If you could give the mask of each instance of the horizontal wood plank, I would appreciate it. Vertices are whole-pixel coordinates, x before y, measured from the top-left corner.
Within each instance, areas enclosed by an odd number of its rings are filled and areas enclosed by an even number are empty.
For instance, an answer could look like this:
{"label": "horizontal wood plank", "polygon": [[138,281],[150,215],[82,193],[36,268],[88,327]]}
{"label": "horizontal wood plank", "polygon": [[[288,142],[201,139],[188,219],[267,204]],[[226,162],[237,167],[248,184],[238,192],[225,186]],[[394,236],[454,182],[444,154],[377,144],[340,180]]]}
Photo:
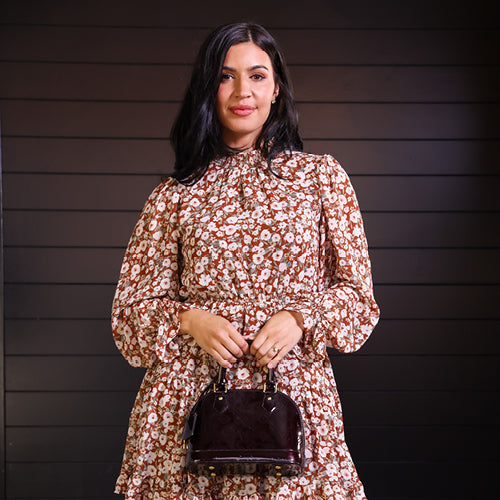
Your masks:
{"label": "horizontal wood plank", "polygon": [[467,250],[461,249],[372,249],[370,253],[372,264],[373,279],[375,283],[393,284],[453,284],[500,284],[500,269],[496,266],[500,253],[498,249]]}
{"label": "horizontal wood plank", "polygon": [[[478,428],[468,433],[469,428],[440,426],[422,427],[352,427],[347,425],[346,438],[351,454],[359,461],[424,461],[447,460],[451,454],[455,460],[468,460],[472,456],[481,457],[482,460],[495,460],[497,456],[495,449],[488,445],[498,430],[490,427]],[[46,462],[119,462],[122,456],[126,433],[126,427],[98,426],[100,427],[8,427],[7,432],[7,443],[6,456],[9,463]]]}
{"label": "horizontal wood plank", "polygon": [[481,318],[486,319],[499,319],[498,303],[500,302],[500,286],[454,286],[442,285],[438,286],[426,285],[407,286],[375,285],[375,297],[381,309],[383,317],[387,319],[473,319]]}
{"label": "horizontal wood plank", "polygon": [[[462,500],[474,498],[477,492],[481,498],[494,498],[496,489],[491,482],[485,481],[478,485],[475,478],[483,474],[493,477],[498,466],[497,462],[476,461],[444,463],[434,462],[356,462],[359,475],[364,484],[367,495],[375,500],[412,500],[428,498],[428,492],[432,491],[440,496],[432,497],[449,500]],[[7,470],[11,486],[8,492],[14,498],[32,498],[38,500],[49,498],[112,500],[113,496],[103,496],[112,490],[120,464],[54,463],[52,464],[9,464]],[[71,491],[71,484],[79,485]],[[411,489],[407,488],[409,484],[416,484]],[[30,477],[32,481],[26,482],[25,477]]]}
{"label": "horizontal wood plank", "polygon": [[[130,391],[138,387],[142,379],[143,371],[129,366],[125,359],[118,355],[111,356],[60,356],[56,357],[48,356],[22,356],[6,357],[6,391]],[[38,374],[34,378],[33,373]]]}
{"label": "horizontal wood plank", "polygon": [[[500,355],[500,320],[386,320],[382,318],[367,342],[355,356],[374,355]],[[63,320],[37,319],[31,320],[14,319],[5,321],[5,355],[113,355],[118,353],[112,337],[110,320]]]}
{"label": "horizontal wood plank", "polygon": [[[435,492],[435,497],[444,500],[463,500],[473,498],[479,493],[479,498],[494,498],[496,490],[493,482],[483,481],[478,485],[476,478],[483,474],[493,478],[498,467],[498,462],[478,461],[442,463],[438,461],[428,462],[356,462],[359,475],[364,484],[366,492],[370,499],[379,500],[414,500],[428,498],[428,491]],[[49,498],[112,500],[113,496],[104,496],[107,492],[112,490],[120,464],[54,463],[52,464],[9,464],[7,470],[11,486],[8,492],[14,498],[32,498],[38,500]],[[25,477],[30,477],[32,481],[26,482]],[[79,485],[75,488],[71,489],[71,485]],[[415,485],[410,489],[409,484]]]}
{"label": "horizontal wood plank", "polygon": [[265,0],[254,0],[251,5],[236,3],[230,0],[219,0],[217,9],[201,7],[193,8],[191,3],[167,3],[156,0],[143,0],[141,4],[129,3],[123,9],[123,0],[108,0],[104,3],[94,0],[88,0],[83,4],[69,4],[63,0],[45,0],[43,6],[29,0],[1,3],[0,18],[6,23],[93,25],[111,26],[171,26],[174,19],[176,26],[213,26],[241,19],[251,19],[269,27],[326,28],[467,28],[496,27],[493,16],[494,11],[490,2],[478,2],[473,9],[468,8],[470,4],[444,0],[438,3],[428,0],[421,0],[418,5],[396,0],[380,0],[376,5],[366,0],[356,0],[348,3],[326,2],[319,0],[311,0],[305,9],[301,2],[296,0],[274,0],[271,4]]}
{"label": "horizontal wood plank", "polygon": [[298,104],[302,135],[306,138],[335,139],[359,138],[366,139],[465,139],[498,138],[500,129],[494,122],[494,114],[498,105],[460,104],[364,104],[344,103],[346,104]]}
{"label": "horizontal wood plank", "polygon": [[[164,175],[173,171],[174,155],[168,140],[86,139],[13,137],[5,137],[2,142],[3,172],[8,173],[36,172],[40,173],[103,174],[137,174]],[[473,175],[498,174],[497,166],[500,162],[500,149],[496,141],[473,140],[469,141],[412,141],[310,140],[304,143],[304,151],[320,154],[331,154],[338,159],[350,175]]]}
{"label": "horizontal wood plank", "polygon": [[[500,297],[500,285],[481,286],[477,285],[443,285],[439,286],[427,285],[375,285],[375,295],[385,319],[499,319],[498,308]],[[90,319],[103,319],[109,316],[116,285],[66,284],[57,285],[53,284],[8,284],[5,288],[5,318],[10,319],[56,318],[67,319],[75,318]]]}
{"label": "horizontal wood plank", "polygon": [[42,464],[35,463],[27,464],[8,464],[6,474],[7,478],[7,498],[31,498],[37,500],[44,497],[56,499],[78,499],[84,497],[90,498],[112,496],[115,481],[119,471],[119,463],[86,463],[75,464],[62,463]]}
{"label": "horizontal wood plank", "polygon": [[[397,249],[375,248],[370,251],[374,281],[383,284],[500,284],[500,270],[495,266],[499,256],[499,249]],[[117,282],[124,251],[120,248],[52,248],[8,247],[5,251],[5,282],[10,283],[112,283]]]}
{"label": "horizontal wood plank", "polygon": [[451,456],[456,461],[470,461],[474,456],[481,460],[492,461],[499,459],[494,447],[488,446],[492,439],[499,436],[499,428],[495,426],[490,426],[478,428],[437,426],[423,427],[350,427],[347,422],[346,435],[346,440],[352,455],[358,461],[384,462],[423,461],[449,461]]}
{"label": "horizontal wood plank", "polygon": [[6,438],[7,446],[6,450],[7,462],[29,462],[121,462],[127,431],[126,427],[114,426],[90,426],[88,427],[9,427],[6,432]]}
{"label": "horizontal wood plank", "polygon": [[[495,118],[500,112],[500,104],[459,103],[455,104],[345,103],[306,104],[298,104],[302,136],[307,139],[477,139],[500,137],[500,126]],[[179,103],[96,102],[33,101],[2,101],[4,135],[11,136],[95,137],[118,138],[146,138],[163,139],[167,138],[179,107]],[[50,113],[51,121],[45,120]]]}
{"label": "horizontal wood plank", "polygon": [[[90,175],[34,174],[4,174],[5,193],[4,204],[5,209],[76,210],[141,210],[149,194],[161,181],[161,177],[156,175]],[[356,176],[351,177],[361,208],[368,211],[469,211],[500,211],[500,200],[496,195],[500,190],[500,176]]]}
{"label": "horizontal wood plank", "polygon": [[477,477],[495,475],[499,465],[497,460],[493,462],[483,461],[479,457],[461,462],[454,461],[417,462],[412,461],[395,463],[394,462],[376,463],[357,462],[356,464],[360,477],[364,484],[367,497],[371,500],[420,500],[424,499],[455,500],[462,500],[495,498],[497,487],[493,481],[478,481]]}
{"label": "horizontal wood plank", "polygon": [[500,222],[500,214],[492,213],[440,213],[436,212],[428,213],[375,213],[366,212],[364,216],[364,225],[369,244],[373,247],[460,247],[464,248],[481,247],[499,247],[500,234],[490,229]]}
{"label": "horizontal wood plank", "polygon": [[369,392],[363,391],[348,391],[339,386],[340,397],[342,402],[344,420],[346,427],[365,426],[382,426],[386,425],[399,426],[462,426],[467,427],[474,426],[474,422],[481,421],[484,426],[498,426],[498,419],[496,415],[496,402],[492,392],[479,392],[455,391],[451,392],[437,391],[392,391],[388,392],[382,391]]}
{"label": "horizontal wood plank", "polygon": [[[500,224],[500,213],[472,213],[408,212],[404,213],[372,212],[364,212],[364,225],[370,247],[387,247],[436,248],[449,247],[472,248],[500,248],[500,232],[490,230]],[[124,248],[127,244],[140,212],[44,211],[34,211],[4,211],[5,227],[4,240],[6,246],[67,246],[90,247],[117,247]]]}
{"label": "horizontal wood plank", "polygon": [[347,356],[340,354],[331,355],[333,369],[338,386],[345,390],[357,390],[361,391],[372,390],[422,390],[427,391],[434,390],[438,391],[459,390],[497,391],[500,386],[500,379],[498,375],[498,366],[499,358],[494,356],[394,356]]}
{"label": "horizontal wood plank", "polygon": [[5,208],[23,209],[78,210],[141,210],[151,192],[161,181],[161,177],[156,175],[150,176],[127,176],[43,174],[5,174],[6,195],[5,200]]}
{"label": "horizontal wood plank", "polygon": [[10,392],[6,394],[6,426],[127,426],[131,410],[139,387],[130,392],[48,392],[44,393],[38,392]]}
{"label": "horizontal wood plank", "polygon": [[[386,30],[300,29],[277,28],[271,31],[281,46],[288,64],[306,64],[319,65],[330,64],[435,65],[498,64],[499,56],[495,48],[499,35],[493,30],[409,30],[393,29]],[[155,28],[142,29],[123,27],[50,26],[30,25],[4,25],[2,29],[2,59],[9,61],[93,62],[164,64],[190,64],[194,59],[200,45],[211,29]]]}
{"label": "horizontal wood plank", "polygon": [[[457,391],[347,391],[339,386],[345,424],[352,427],[361,426],[472,426],[480,420],[483,426],[498,425],[497,402],[491,392]],[[133,392],[7,392],[6,397],[6,422],[8,427],[15,426],[126,426],[136,394],[137,387]]]}
{"label": "horizontal wood plank", "polygon": [[5,245],[65,246],[114,246],[124,248],[127,244],[139,216],[139,212],[123,212],[119,213],[111,212],[56,212],[28,211],[10,212],[6,211],[4,215],[5,221],[5,234],[4,239]]}
{"label": "horizontal wood plank", "polygon": [[[345,390],[366,391],[370,390],[395,391],[403,390],[446,391],[455,390],[496,391],[500,390],[500,381],[497,376],[499,356],[356,356],[332,355],[331,359],[338,386]],[[131,391],[139,385],[142,378],[142,371],[131,368],[121,356],[6,356],[6,391]]]}
{"label": "horizontal wood plank", "polygon": [[375,354],[387,354],[398,355],[403,354],[440,355],[500,355],[500,349],[500,320],[384,320],[382,314],[382,318],[367,342],[356,355]]}
{"label": "horizontal wood plank", "polygon": [[3,172],[49,172],[72,173],[119,173],[163,175],[172,172],[175,159],[168,140],[129,139],[75,139],[53,138],[7,137],[2,139],[3,153]]}
{"label": "horizontal wood plank", "polygon": [[94,320],[49,320],[36,319],[32,320],[9,320],[5,322],[5,355],[112,355],[118,352],[112,336],[110,319]]}
{"label": "horizontal wood plank", "polygon": [[[497,97],[497,89],[500,85],[500,70],[496,67],[458,66],[305,66],[295,65],[290,68],[295,100],[299,102],[456,102],[495,101]],[[45,63],[12,62],[0,62],[0,96],[4,99],[98,100],[121,101],[182,101],[192,69],[190,65],[152,65]]]}

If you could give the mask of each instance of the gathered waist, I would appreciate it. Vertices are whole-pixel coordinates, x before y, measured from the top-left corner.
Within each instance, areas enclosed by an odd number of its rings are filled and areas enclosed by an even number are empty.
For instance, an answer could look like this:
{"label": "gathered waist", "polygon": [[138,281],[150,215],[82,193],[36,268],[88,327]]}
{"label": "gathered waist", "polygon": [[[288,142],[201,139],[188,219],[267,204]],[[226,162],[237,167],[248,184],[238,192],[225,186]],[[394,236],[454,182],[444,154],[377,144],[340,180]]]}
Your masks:
{"label": "gathered waist", "polygon": [[225,318],[232,323],[235,328],[242,334],[251,338],[255,337],[259,331],[269,318],[284,308],[290,298],[288,297],[264,294],[257,294],[254,296],[238,296],[230,297],[204,298],[198,297],[186,300],[187,303],[193,304],[193,307],[199,308]]}

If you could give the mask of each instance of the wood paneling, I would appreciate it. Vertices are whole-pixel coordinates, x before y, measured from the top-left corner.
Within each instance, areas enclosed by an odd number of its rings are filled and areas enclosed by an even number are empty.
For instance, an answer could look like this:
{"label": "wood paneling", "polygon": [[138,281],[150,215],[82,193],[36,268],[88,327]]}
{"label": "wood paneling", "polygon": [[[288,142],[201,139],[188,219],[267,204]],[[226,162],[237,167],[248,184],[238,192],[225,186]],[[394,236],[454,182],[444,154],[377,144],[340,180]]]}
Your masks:
{"label": "wood paneling", "polygon": [[[114,486],[113,478],[117,476],[119,469],[119,463],[114,464],[94,462],[77,464],[57,463],[40,464],[36,463],[9,464],[7,473],[11,480],[7,485],[7,492],[8,498],[56,498],[61,499],[82,498],[95,498],[109,491],[111,499]],[[27,477],[31,478],[28,482]]]}
{"label": "wood paneling", "polygon": [[[444,141],[422,140],[411,141],[403,140],[369,141],[371,140],[306,140],[304,146],[306,151],[333,154],[346,168],[351,176],[356,174],[401,175],[474,175],[497,174],[500,161],[500,152],[495,141],[475,140],[454,140]],[[174,159],[168,140],[131,139],[53,138],[7,137],[3,139],[4,151],[5,172],[14,173],[34,172],[43,173],[153,174],[162,175],[173,171]]]}
{"label": "wood paneling", "polygon": [[[301,132],[305,139],[377,139],[381,140],[396,139],[440,139],[445,140],[494,138],[500,136],[500,126],[496,118],[500,112],[500,105],[472,103],[443,104],[357,103],[298,104]],[[1,102],[4,119],[3,129],[6,136],[21,136],[130,138],[146,138],[163,139],[168,138],[174,117],[179,107],[177,103],[49,101],[32,101],[17,100]],[[52,120],[46,121],[49,113]]]}
{"label": "wood paneling", "polygon": [[[467,102],[496,100],[500,79],[499,67],[439,66],[307,66],[293,65],[290,69],[295,98],[299,102],[365,102]],[[117,64],[111,65],[93,64],[10,62],[0,62],[0,73],[4,76],[0,82],[0,93],[4,98],[15,99],[88,100],[161,102],[181,100],[191,72],[191,65],[180,64],[164,65],[151,65]],[[37,86],[31,85],[36,78]]]}
{"label": "wood paneling", "polygon": [[[141,210],[149,194],[162,179],[157,175],[83,175],[45,174],[4,174],[4,181],[6,189],[4,203],[5,209],[42,210],[114,210]],[[367,211],[431,211],[436,212],[471,211],[500,211],[500,200],[497,195],[500,191],[500,178],[487,176],[385,176],[352,176],[351,179],[363,209]],[[125,197],[122,193],[131,193]]]}
{"label": "wood paneling", "polygon": [[376,297],[383,311],[380,324],[360,352],[345,356],[329,350],[342,400],[348,443],[370,500],[494,498],[498,457],[492,444],[499,435],[495,400],[499,390],[500,322],[500,246],[498,89],[500,84],[497,20],[492,2],[401,2],[394,0],[344,2],[311,0],[305,10],[302,2],[255,0],[251,5],[224,0],[210,10],[201,1],[174,4],[157,0],[89,2],[13,0],[0,3],[0,101],[4,182],[6,424],[7,498],[110,500],[121,457],[129,413],[144,370],[130,368],[113,345],[109,315],[122,255],[140,210],[153,187],[172,169],[174,160],[168,137],[200,41],[218,23],[251,18],[270,27],[282,46],[290,66],[307,151],[334,154],[350,175],[361,206],[371,252]]}
{"label": "wood paneling", "polygon": [[[459,355],[463,356],[486,355],[500,355],[500,320],[455,319],[441,320],[397,320],[381,319],[377,327],[377,335],[370,338],[361,351],[352,356],[362,356],[370,354],[381,355]],[[117,351],[112,338],[109,318],[99,320],[87,319],[42,319],[10,319],[5,322],[5,354],[18,356],[29,355],[116,355]]]}
{"label": "wood paneling", "polygon": [[[459,391],[346,391],[339,386],[345,420],[348,428],[378,426],[462,426],[467,433],[470,427],[475,425],[479,416],[483,426],[498,426],[497,403],[488,392]],[[126,426],[135,396],[135,391],[139,388],[134,386],[129,392],[8,392],[6,400],[6,422],[8,427],[21,426]]]}
{"label": "wood paneling", "polygon": [[109,319],[96,320],[88,319],[84,320],[60,319],[47,320],[37,319],[21,319],[19,320],[7,320],[5,324],[5,349],[7,355],[104,355],[113,355],[117,353],[111,332],[111,323]]}
{"label": "wood paneling", "polygon": [[[500,356],[372,356],[351,356],[336,354],[331,357],[334,371],[337,375],[337,383],[345,390],[398,390],[451,391],[455,390],[482,391],[489,389],[500,390],[500,383],[495,378]],[[140,384],[142,374],[140,370],[130,370],[126,361],[118,354],[110,356],[8,356],[6,360],[6,390],[14,391],[125,391]]]}
{"label": "wood paneling", "polygon": [[[69,392],[9,392],[6,396],[6,427],[23,426],[53,426],[57,427],[76,426],[126,426],[138,386],[130,386],[130,392],[79,392],[75,391]],[[130,369],[134,372],[140,369]]]}
{"label": "wood paneling", "polygon": [[365,463],[361,462],[358,467],[361,478],[369,485],[378,482],[384,485],[384,494],[380,495],[369,486],[365,489],[368,498],[375,500],[383,500],[436,499],[449,498],[459,499],[486,498],[492,498],[490,483],[485,481],[470,480],[484,475],[488,477],[495,474],[495,462],[478,461],[471,464],[469,460],[463,461],[453,461],[444,462],[438,461],[424,462],[413,461]]}
{"label": "wood paneling", "polygon": [[[326,65],[341,64],[384,65],[455,65],[498,64],[500,55],[495,51],[497,36],[496,30],[418,30],[385,29],[363,30],[341,29],[300,29],[276,28],[272,32],[280,44],[289,64]],[[4,25],[2,29],[2,61],[25,61],[101,63],[162,64],[188,64],[192,62],[202,41],[211,30],[204,28],[187,29],[171,28],[156,28],[72,26]],[[170,46],[176,50],[167,50]]]}
{"label": "wood paneling", "polygon": [[[480,212],[476,213],[460,212],[366,212],[364,216],[365,228],[370,246],[399,248],[403,247],[422,248],[428,247],[437,248],[459,247],[464,248],[497,248],[500,243],[500,232],[492,230],[500,224],[500,214],[496,212]],[[30,246],[125,247],[139,215],[137,211],[124,212],[70,211],[43,211],[21,210],[5,212],[5,238],[11,246]]]}
{"label": "wood paneling", "polygon": [[[375,288],[378,303],[384,311],[384,319],[469,319],[478,318],[491,319],[498,319],[498,296],[500,285],[385,285],[377,284]],[[115,284],[7,284],[5,290],[6,297],[5,312],[6,319],[32,319],[37,318],[52,319],[56,318],[73,319],[79,318],[102,319],[109,316],[115,288]]]}
{"label": "wood paneling", "polygon": [[[370,251],[375,283],[381,284],[497,284],[500,280],[500,271],[496,266],[498,251],[494,249],[414,249],[375,248]],[[74,284],[113,283],[117,281],[121,262],[125,249],[119,248],[52,248],[10,247],[5,249],[5,258],[6,268],[5,279],[7,283],[63,283]],[[23,266],[16,265],[23,261]]]}
{"label": "wood paneling", "polygon": [[[468,460],[470,451],[480,453],[484,447],[486,453],[481,457],[485,460],[495,460],[495,448],[486,446],[492,430],[488,427],[476,429],[474,433],[465,434],[455,427],[438,426],[431,428],[420,426],[410,427],[356,427],[354,432],[348,432],[347,437],[350,451],[362,461],[394,461],[413,460],[417,461],[430,460],[445,460],[451,451],[457,460]],[[51,462],[118,462],[122,454],[122,443],[126,426],[77,427],[46,427],[26,428],[16,427],[7,429],[7,438],[9,445],[7,452],[9,462],[23,463],[27,456],[32,461],[44,463]],[[362,445],[370,442],[370,447]]]}
{"label": "wood paneling", "polygon": [[1,4],[0,17],[5,23],[59,24],[105,26],[177,26],[186,27],[214,25],[240,20],[252,19],[271,28],[284,27],[299,28],[310,27],[315,29],[330,28],[386,28],[390,27],[411,29],[418,28],[462,28],[475,29],[483,27],[497,27],[496,20],[493,16],[495,12],[491,2],[478,0],[472,9],[469,4],[448,0],[442,0],[437,3],[432,0],[420,0],[418,4],[402,2],[398,0],[379,0],[376,5],[365,0],[353,0],[348,3],[335,1],[309,0],[306,9],[300,0],[274,0],[271,4],[266,0],[254,0],[251,4],[235,3],[231,0],[219,0],[213,9],[196,8],[190,3],[167,3],[161,0],[143,0],[139,6],[136,2],[124,4],[123,0],[107,0],[104,4],[98,0],[87,0],[84,4],[68,2],[64,0],[45,0],[43,4],[32,0],[18,0],[14,2]]}

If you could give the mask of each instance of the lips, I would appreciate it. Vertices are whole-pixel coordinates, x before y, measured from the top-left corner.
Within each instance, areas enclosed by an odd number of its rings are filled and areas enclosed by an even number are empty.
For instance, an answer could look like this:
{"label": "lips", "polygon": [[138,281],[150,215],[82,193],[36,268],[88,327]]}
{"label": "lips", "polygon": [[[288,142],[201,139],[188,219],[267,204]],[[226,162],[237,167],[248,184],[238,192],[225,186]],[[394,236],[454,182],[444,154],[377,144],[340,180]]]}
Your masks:
{"label": "lips", "polygon": [[256,108],[252,106],[242,105],[237,105],[239,106],[235,106],[228,108],[232,111],[231,112],[238,116],[247,116],[251,114],[255,109]]}

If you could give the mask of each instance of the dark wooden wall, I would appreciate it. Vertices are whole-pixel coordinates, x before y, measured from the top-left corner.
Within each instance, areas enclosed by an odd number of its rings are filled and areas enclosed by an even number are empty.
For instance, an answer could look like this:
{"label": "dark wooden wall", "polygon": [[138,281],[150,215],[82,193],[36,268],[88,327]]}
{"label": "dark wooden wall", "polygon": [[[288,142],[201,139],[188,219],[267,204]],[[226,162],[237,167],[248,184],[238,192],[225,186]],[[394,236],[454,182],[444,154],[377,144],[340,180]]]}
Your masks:
{"label": "dark wooden wall", "polygon": [[129,367],[112,344],[108,315],[124,248],[145,198],[173,163],[167,137],[198,45],[212,27],[227,21],[254,20],[267,26],[282,44],[291,68],[307,151],[334,153],[352,177],[364,215],[382,321],[359,354],[331,356],[342,396],[348,442],[370,500],[439,499],[489,499],[497,496],[498,450],[498,364],[500,352],[499,95],[500,78],[497,21],[490,2],[412,1],[287,1],[217,2],[4,0],[0,6],[0,104],[4,179],[5,323],[5,478],[7,499],[110,499],[122,452],[128,416],[142,372]]}

